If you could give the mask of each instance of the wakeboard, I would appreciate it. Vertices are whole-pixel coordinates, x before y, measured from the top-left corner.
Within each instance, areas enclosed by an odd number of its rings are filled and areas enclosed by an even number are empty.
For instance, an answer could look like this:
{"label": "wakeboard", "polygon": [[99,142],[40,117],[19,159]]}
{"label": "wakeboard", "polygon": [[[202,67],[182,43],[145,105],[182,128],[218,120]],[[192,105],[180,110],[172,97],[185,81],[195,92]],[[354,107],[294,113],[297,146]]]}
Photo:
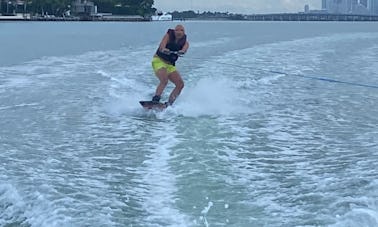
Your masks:
{"label": "wakeboard", "polygon": [[166,104],[158,102],[148,101],[140,101],[139,103],[141,104],[144,109],[149,110],[163,110],[167,108]]}

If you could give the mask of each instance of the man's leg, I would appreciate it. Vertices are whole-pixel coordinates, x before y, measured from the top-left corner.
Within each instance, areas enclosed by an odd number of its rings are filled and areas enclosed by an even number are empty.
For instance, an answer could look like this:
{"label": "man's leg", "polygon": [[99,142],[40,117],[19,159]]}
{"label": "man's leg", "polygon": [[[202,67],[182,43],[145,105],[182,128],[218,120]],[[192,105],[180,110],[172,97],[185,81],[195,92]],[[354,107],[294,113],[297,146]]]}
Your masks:
{"label": "man's leg", "polygon": [[171,93],[168,101],[171,106],[173,103],[180,94],[182,89],[183,89],[184,85],[184,83],[181,77],[181,76],[178,71],[174,71],[168,75],[168,79],[175,84],[175,88],[174,89]]}
{"label": "man's leg", "polygon": [[155,96],[153,97],[153,101],[155,101],[159,102],[160,100],[160,98],[164,90],[167,85],[168,81],[168,76],[167,69],[165,68],[160,68],[156,73],[157,78],[158,76],[159,81],[160,81],[155,93]]}

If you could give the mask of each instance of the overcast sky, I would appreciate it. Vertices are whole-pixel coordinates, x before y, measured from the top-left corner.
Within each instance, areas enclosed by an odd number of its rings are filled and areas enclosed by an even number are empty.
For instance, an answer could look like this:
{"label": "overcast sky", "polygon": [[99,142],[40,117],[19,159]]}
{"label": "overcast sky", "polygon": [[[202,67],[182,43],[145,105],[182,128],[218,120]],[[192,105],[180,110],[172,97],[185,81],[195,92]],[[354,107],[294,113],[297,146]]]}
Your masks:
{"label": "overcast sky", "polygon": [[214,11],[251,14],[254,13],[266,13],[289,12],[295,12],[304,11],[304,5],[308,4],[310,7],[310,9],[321,9],[321,0],[154,0],[155,4],[154,7],[165,12],[178,10],[176,11],[192,10],[196,11],[199,10],[200,12],[205,11]]}

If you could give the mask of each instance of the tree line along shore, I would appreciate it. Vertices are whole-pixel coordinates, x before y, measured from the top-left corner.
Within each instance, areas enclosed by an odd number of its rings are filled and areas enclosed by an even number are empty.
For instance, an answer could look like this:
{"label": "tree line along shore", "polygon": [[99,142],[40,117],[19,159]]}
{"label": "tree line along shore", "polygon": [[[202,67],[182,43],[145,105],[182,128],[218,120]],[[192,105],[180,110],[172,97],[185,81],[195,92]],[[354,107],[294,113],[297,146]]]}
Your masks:
{"label": "tree line along shore", "polygon": [[[154,0],[82,0],[4,0],[0,0],[0,20],[20,20],[43,21],[149,21],[153,20],[163,13],[154,8]],[[169,13],[171,20],[227,20],[250,21],[378,21],[378,15],[333,14],[323,13],[287,13],[265,14],[253,14],[247,15],[224,12],[197,12],[191,10],[180,12],[176,11]]]}
{"label": "tree line along shore", "polygon": [[136,15],[144,17],[147,15],[153,15],[157,9],[153,8],[154,0],[0,0],[0,15],[5,16],[10,16],[23,14],[24,15],[30,15],[30,17],[38,16],[43,17],[43,16],[50,17],[79,17],[92,16],[96,14],[134,16]]}

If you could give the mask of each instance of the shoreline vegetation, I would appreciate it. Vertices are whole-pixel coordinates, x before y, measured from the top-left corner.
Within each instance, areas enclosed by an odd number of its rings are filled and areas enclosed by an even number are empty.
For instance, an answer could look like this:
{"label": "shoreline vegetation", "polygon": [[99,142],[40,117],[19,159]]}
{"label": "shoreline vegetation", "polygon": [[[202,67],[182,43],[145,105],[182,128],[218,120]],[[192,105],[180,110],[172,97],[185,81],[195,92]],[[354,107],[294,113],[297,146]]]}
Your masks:
{"label": "shoreline vegetation", "polygon": [[181,21],[192,20],[235,21],[378,21],[378,15],[360,14],[331,14],[321,10],[315,10],[307,12],[289,13],[259,14],[237,14],[225,12],[196,12],[192,10],[180,12],[176,11],[168,13],[164,13],[153,7],[155,0],[0,0],[0,21],[118,21],[135,22],[181,20]]}

